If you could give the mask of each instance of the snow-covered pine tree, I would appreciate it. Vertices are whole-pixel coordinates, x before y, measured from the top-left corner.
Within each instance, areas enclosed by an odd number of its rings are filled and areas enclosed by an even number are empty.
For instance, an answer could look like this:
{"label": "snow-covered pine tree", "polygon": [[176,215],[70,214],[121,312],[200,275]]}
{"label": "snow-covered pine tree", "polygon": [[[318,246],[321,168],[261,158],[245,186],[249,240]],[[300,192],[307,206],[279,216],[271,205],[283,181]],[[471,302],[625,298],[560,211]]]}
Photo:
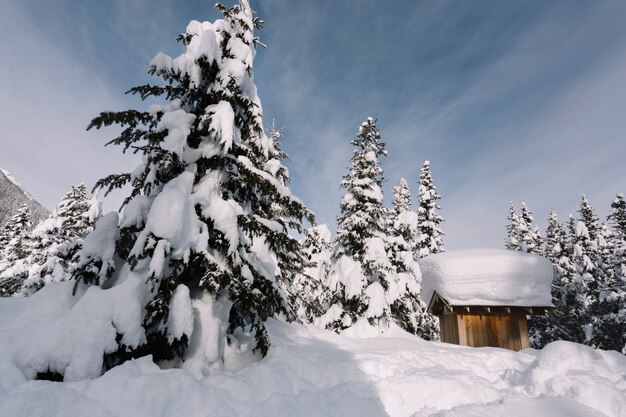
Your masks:
{"label": "snow-covered pine tree", "polygon": [[520,207],[521,213],[518,217],[518,221],[517,225],[518,229],[517,233],[519,238],[520,251],[538,255],[542,254],[541,239],[541,235],[539,229],[535,225],[533,228],[534,219],[532,213],[525,203],[526,202],[522,202]]}
{"label": "snow-covered pine tree", "polygon": [[85,185],[81,184],[73,187],[63,197],[49,217],[34,228],[24,239],[27,245],[31,248],[29,256],[19,261],[22,265],[15,265],[15,278],[21,278],[22,284],[19,292],[23,295],[30,295],[38,290],[47,283],[63,281],[70,278],[75,268],[75,257],[82,246],[82,239],[93,230],[93,226],[100,213],[100,201],[95,197],[88,196]]}
{"label": "snow-covered pine tree", "polygon": [[580,280],[580,288],[578,292],[582,297],[583,303],[581,312],[579,316],[585,332],[585,343],[591,344],[595,326],[599,326],[599,318],[597,314],[595,305],[598,301],[600,292],[604,286],[605,276],[603,272],[601,253],[602,240],[600,236],[601,226],[589,201],[583,195],[578,213],[580,217],[576,224],[574,244],[574,260]]}
{"label": "snow-covered pine tree", "polygon": [[442,198],[437,192],[436,188],[433,182],[429,161],[424,161],[421,171],[419,183],[419,204],[417,213],[418,215],[418,230],[417,253],[420,258],[433,254],[444,252],[443,243],[443,237],[445,234],[438,226],[445,220],[437,212],[441,207],[436,202]]}
{"label": "snow-covered pine tree", "polygon": [[387,243],[390,260],[395,270],[395,277],[399,293],[398,297],[391,305],[391,314],[394,322],[407,331],[428,340],[438,340],[438,329],[437,320],[427,312],[427,307],[420,297],[421,287],[421,272],[415,258],[418,232],[418,214],[411,209],[411,196],[407,181],[402,177],[399,185],[394,188],[393,208],[389,210]]}
{"label": "snow-covered pine tree", "polygon": [[301,273],[297,274],[292,284],[286,289],[292,308],[299,319],[305,323],[313,323],[329,309],[331,297],[327,282],[329,273],[332,263],[331,259],[332,253],[332,241],[330,229],[325,224],[306,229],[301,242],[302,250],[309,265]]}
{"label": "snow-covered pine tree", "polygon": [[531,316],[529,320],[529,329],[533,347],[540,348],[553,341],[558,340],[580,341],[582,336],[581,330],[575,312],[574,305],[569,304],[570,291],[574,282],[576,282],[576,268],[571,259],[573,254],[571,241],[563,225],[559,220],[556,213],[553,209],[549,214],[545,237],[545,243],[544,256],[552,262],[555,270],[552,286],[552,301],[556,308],[554,313],[542,316]]}
{"label": "snow-covered pine tree", "polygon": [[374,326],[386,327],[390,320],[390,305],[398,294],[392,274],[393,269],[386,252],[386,210],[384,206],[382,189],[383,173],[379,160],[379,156],[388,156],[374,118],[370,117],[359,126],[356,138],[351,143],[355,147],[348,174],[343,177],[341,185],[346,191],[340,206],[341,212],[338,218],[338,226],[333,253],[334,265],[329,282],[330,287],[333,292],[333,305],[323,321],[332,329],[339,330],[349,327],[364,317]]}
{"label": "snow-covered pine tree", "polygon": [[611,264],[615,281],[618,285],[626,283],[626,201],[623,194],[619,193],[615,198],[611,205],[611,213],[608,217],[609,224],[613,230],[614,242]]}
{"label": "snow-covered pine tree", "polygon": [[11,296],[18,290],[21,284],[21,280],[14,277],[12,273],[7,273],[10,268],[17,260],[25,258],[29,255],[30,249],[24,240],[24,238],[32,227],[31,220],[31,214],[28,205],[24,204],[17,211],[3,226],[0,230],[0,296]]}
{"label": "snow-covered pine tree", "polygon": [[509,204],[509,213],[507,218],[508,222],[506,228],[507,232],[507,236],[505,239],[505,248],[509,250],[519,251],[521,250],[519,233],[518,228],[519,218],[516,212],[515,207],[511,201]]}
{"label": "snow-covered pine tree", "polygon": [[607,217],[613,233],[607,231],[605,225],[601,228],[600,235],[599,250],[603,263],[602,267],[605,280],[603,285],[599,290],[597,302],[592,307],[591,315],[596,318],[593,328],[592,344],[599,348],[616,350],[626,354],[626,225],[626,202],[622,194],[618,194],[611,205],[611,214]]}
{"label": "snow-covered pine tree", "polygon": [[131,357],[151,353],[155,360],[169,360],[200,373],[222,366],[225,348],[239,342],[265,356],[270,344],[263,322],[270,316],[288,313],[287,303],[276,281],[300,269],[306,263],[297,240],[289,235],[288,229],[302,231],[302,219],[313,222],[313,215],[281,180],[280,152],[264,130],[261,104],[253,79],[253,61],[258,40],[253,31],[263,23],[253,15],[247,0],[242,0],[230,8],[217,4],[224,17],[212,23],[192,21],[178,39],[187,49],[175,60],[160,52],[150,63],[150,74],[163,78],[165,85],[142,85],[129,91],[144,98],[165,98],[169,103],[151,105],[147,111],[103,112],[90,123],[88,130],[116,124],[123,127],[122,133],[109,142],[140,153],[144,162],[132,172],[107,176],[96,185],[108,191],[127,185],[131,188],[121,221],[114,212],[103,216],[96,224],[95,231],[86,238],[76,274],[76,292],[81,293],[88,285],[99,285],[105,288],[139,280],[138,303],[145,303],[140,332],[133,336],[120,332],[118,350],[106,357],[107,367]]}
{"label": "snow-covered pine tree", "polygon": [[533,225],[534,219],[532,213],[524,202],[521,203],[521,213],[518,215],[512,202],[509,202],[509,208],[508,223],[506,227],[507,231],[507,236],[505,239],[505,247],[510,250],[519,251],[540,255],[542,254],[542,248],[541,235],[538,227]]}

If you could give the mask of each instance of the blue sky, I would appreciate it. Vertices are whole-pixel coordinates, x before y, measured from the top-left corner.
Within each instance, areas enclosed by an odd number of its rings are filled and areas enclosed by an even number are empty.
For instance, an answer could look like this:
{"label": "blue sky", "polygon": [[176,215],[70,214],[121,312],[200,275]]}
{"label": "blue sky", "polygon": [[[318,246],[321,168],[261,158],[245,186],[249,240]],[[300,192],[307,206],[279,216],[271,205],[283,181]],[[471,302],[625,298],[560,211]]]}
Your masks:
{"label": "blue sky", "polygon": [[[472,247],[502,247],[508,203],[526,201],[543,229],[548,211],[554,207],[562,218],[576,211],[581,194],[586,194],[603,219],[615,193],[626,191],[626,3],[598,1],[484,1],[480,2],[410,1],[321,1],[252,0],[253,7],[267,24],[259,34],[269,48],[259,50],[255,64],[255,77],[268,123],[273,119],[285,128],[284,145],[289,154],[293,190],[317,213],[318,221],[333,224],[342,193],[338,186],[352,155],[349,142],[361,121],[370,115],[376,117],[390,155],[384,160],[386,200],[391,201],[391,190],[401,177],[407,178],[415,195],[420,165],[428,158],[442,199],[446,248],[453,249]],[[151,80],[146,73],[147,63],[159,50],[174,56],[182,51],[174,40],[190,20],[213,20],[219,16],[208,1],[123,0],[101,1],[57,0],[6,0],[0,3],[0,92],[0,166],[11,171],[36,198],[51,209],[72,183],[91,183],[109,173],[132,169],[137,160],[101,146],[114,132],[84,132],[85,126],[99,111],[141,106],[136,100],[123,94],[129,87]]]}

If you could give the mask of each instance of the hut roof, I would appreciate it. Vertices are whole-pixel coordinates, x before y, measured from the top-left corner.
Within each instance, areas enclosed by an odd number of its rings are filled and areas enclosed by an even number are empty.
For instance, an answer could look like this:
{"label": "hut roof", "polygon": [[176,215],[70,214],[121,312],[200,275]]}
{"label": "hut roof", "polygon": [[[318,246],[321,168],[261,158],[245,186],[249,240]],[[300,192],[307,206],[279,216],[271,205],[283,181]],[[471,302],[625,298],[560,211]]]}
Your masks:
{"label": "hut roof", "polygon": [[428,305],[435,292],[451,306],[500,306],[523,307],[552,307],[551,298],[551,285],[554,274],[552,264],[545,258],[527,253],[498,249],[474,249],[447,252],[428,256],[419,261],[422,274],[422,298]]}

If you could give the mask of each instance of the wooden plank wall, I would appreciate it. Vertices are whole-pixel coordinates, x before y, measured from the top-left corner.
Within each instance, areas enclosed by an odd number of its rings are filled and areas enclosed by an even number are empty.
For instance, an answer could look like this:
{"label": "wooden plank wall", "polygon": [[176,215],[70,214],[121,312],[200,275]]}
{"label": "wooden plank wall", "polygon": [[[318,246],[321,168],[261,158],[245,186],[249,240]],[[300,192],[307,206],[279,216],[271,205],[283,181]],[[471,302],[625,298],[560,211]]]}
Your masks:
{"label": "wooden plank wall", "polygon": [[440,316],[441,332],[441,338],[443,342],[459,344],[476,347],[490,346],[506,348],[517,351],[528,347],[528,334],[526,316],[520,315],[488,314],[484,315],[476,314],[468,314],[464,315],[451,313]]}
{"label": "wooden plank wall", "polygon": [[459,329],[457,323],[457,315],[453,313],[448,313],[439,317],[440,321],[440,337],[442,342],[457,344],[459,344]]}

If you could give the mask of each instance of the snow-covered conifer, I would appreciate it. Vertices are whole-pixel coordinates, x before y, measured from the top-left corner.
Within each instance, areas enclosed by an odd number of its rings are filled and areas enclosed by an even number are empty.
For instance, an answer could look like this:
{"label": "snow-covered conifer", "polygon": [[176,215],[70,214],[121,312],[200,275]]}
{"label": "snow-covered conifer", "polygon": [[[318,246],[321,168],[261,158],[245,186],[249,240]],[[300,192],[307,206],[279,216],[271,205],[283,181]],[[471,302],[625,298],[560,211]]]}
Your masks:
{"label": "snow-covered conifer", "polygon": [[580,324],[577,319],[575,309],[576,303],[570,305],[571,297],[575,297],[577,288],[573,287],[573,283],[577,282],[575,266],[572,261],[572,245],[569,237],[563,225],[559,220],[556,213],[553,209],[549,214],[545,237],[545,243],[544,256],[551,261],[555,270],[552,286],[552,301],[556,308],[553,313],[542,316],[530,316],[529,321],[529,329],[531,336],[531,342],[535,348],[541,348],[554,340],[570,340],[581,341],[581,334]]}
{"label": "snow-covered conifer", "polygon": [[611,205],[611,214],[607,217],[612,231],[607,230],[606,225],[602,225],[599,235],[599,254],[602,261],[601,266],[604,280],[598,291],[596,303],[591,307],[591,315],[594,320],[593,325],[593,337],[591,341],[594,346],[604,349],[613,349],[626,354],[626,224],[626,203],[622,194],[618,194]]}
{"label": "snow-covered conifer", "polygon": [[626,283],[626,201],[623,194],[619,193],[611,204],[611,213],[608,217],[609,224],[612,228],[614,240],[613,251],[611,259],[611,265],[613,269],[614,280],[618,283]]}
{"label": "snow-covered conifer", "polygon": [[391,312],[393,321],[405,330],[428,340],[434,340],[438,338],[438,328],[436,320],[432,315],[428,314],[426,306],[420,297],[421,287],[421,272],[415,258],[417,244],[418,226],[418,214],[411,209],[411,196],[407,181],[403,177],[399,185],[394,188],[394,197],[393,206],[389,213],[389,221],[387,241],[390,260],[395,270],[395,279],[399,294],[396,300],[391,305]]}
{"label": "snow-covered conifer", "polygon": [[524,202],[521,203],[520,209],[521,213],[518,215],[512,202],[509,202],[509,214],[507,218],[508,222],[507,227],[507,236],[505,240],[505,247],[510,250],[520,251],[535,254],[542,254],[542,249],[541,235],[538,227],[533,225],[534,219],[532,213]]}
{"label": "snow-covered conifer", "polygon": [[517,251],[521,250],[519,233],[518,228],[519,218],[516,212],[515,207],[511,201],[509,204],[509,213],[507,218],[508,222],[506,228],[507,232],[507,236],[505,239],[505,245],[506,249],[511,250]]}
{"label": "snow-covered conifer", "polygon": [[385,232],[386,212],[383,202],[382,184],[383,178],[379,157],[388,155],[374,119],[370,116],[358,129],[357,137],[350,142],[355,146],[348,174],[344,176],[340,186],[346,190],[340,206],[341,212],[338,218],[338,226],[333,255],[334,265],[329,282],[333,295],[332,317],[325,320],[327,327],[337,330],[348,328],[359,319],[366,318],[371,325],[384,327],[390,322],[390,305],[397,296],[397,290],[392,275],[393,269],[386,252],[386,236]]}
{"label": "snow-covered conifer", "polygon": [[23,282],[20,291],[21,295],[30,295],[49,282],[57,282],[66,280],[72,275],[75,265],[75,256],[82,246],[82,239],[93,230],[93,226],[99,211],[96,207],[101,203],[96,199],[88,197],[85,184],[79,184],[65,194],[52,213],[25,237],[25,242],[31,247],[29,256],[21,260],[12,268],[16,278],[20,276]]}
{"label": "snow-covered conifer", "polygon": [[32,226],[31,221],[31,213],[28,205],[24,204],[0,229],[0,296],[9,296],[14,294],[20,288],[21,280],[14,277],[13,274],[7,272],[16,261],[27,257],[30,252],[30,247],[25,241],[25,237]]}
{"label": "snow-covered conifer", "polygon": [[533,226],[534,220],[532,213],[525,203],[522,202],[520,207],[521,213],[518,218],[518,233],[520,245],[520,251],[540,255],[542,251],[541,242],[541,235],[537,226]]}
{"label": "snow-covered conifer", "polygon": [[143,163],[130,173],[110,175],[96,185],[107,191],[127,185],[131,188],[120,222],[114,212],[103,216],[85,241],[76,273],[76,293],[81,294],[87,286],[116,287],[127,281],[138,281],[137,301],[146,313],[138,324],[141,331],[127,334],[120,327],[117,350],[107,355],[105,365],[111,366],[135,355],[151,353],[155,360],[169,360],[201,374],[223,365],[225,349],[244,350],[248,347],[265,356],[270,345],[263,321],[274,315],[288,314],[287,302],[277,282],[298,271],[306,264],[299,243],[289,234],[288,229],[301,231],[303,218],[313,222],[313,215],[288,188],[275,139],[265,134],[261,105],[253,79],[253,59],[259,42],[253,31],[263,23],[252,14],[247,0],[242,0],[230,8],[217,4],[224,17],[212,23],[192,21],[178,39],[186,49],[177,59],[160,53],[150,63],[150,74],[163,78],[165,85],[142,85],[129,91],[144,98],[153,97],[167,100],[166,104],[153,104],[145,111],[103,112],[90,123],[88,129],[120,124],[123,128],[119,136],[108,142],[141,153]]}
{"label": "snow-covered conifer", "polygon": [[442,198],[437,192],[436,188],[433,182],[429,161],[424,161],[421,171],[419,183],[419,188],[418,227],[417,255],[421,258],[433,254],[444,252],[443,243],[443,237],[445,234],[438,226],[445,220],[437,212],[441,207],[436,202]]}
{"label": "snow-covered conifer", "polygon": [[301,273],[297,274],[293,282],[287,289],[291,305],[298,318],[304,323],[313,323],[329,309],[331,295],[327,284],[328,276],[332,263],[331,259],[332,253],[332,242],[331,233],[327,225],[325,224],[307,229],[301,242],[302,250],[308,265]]}

